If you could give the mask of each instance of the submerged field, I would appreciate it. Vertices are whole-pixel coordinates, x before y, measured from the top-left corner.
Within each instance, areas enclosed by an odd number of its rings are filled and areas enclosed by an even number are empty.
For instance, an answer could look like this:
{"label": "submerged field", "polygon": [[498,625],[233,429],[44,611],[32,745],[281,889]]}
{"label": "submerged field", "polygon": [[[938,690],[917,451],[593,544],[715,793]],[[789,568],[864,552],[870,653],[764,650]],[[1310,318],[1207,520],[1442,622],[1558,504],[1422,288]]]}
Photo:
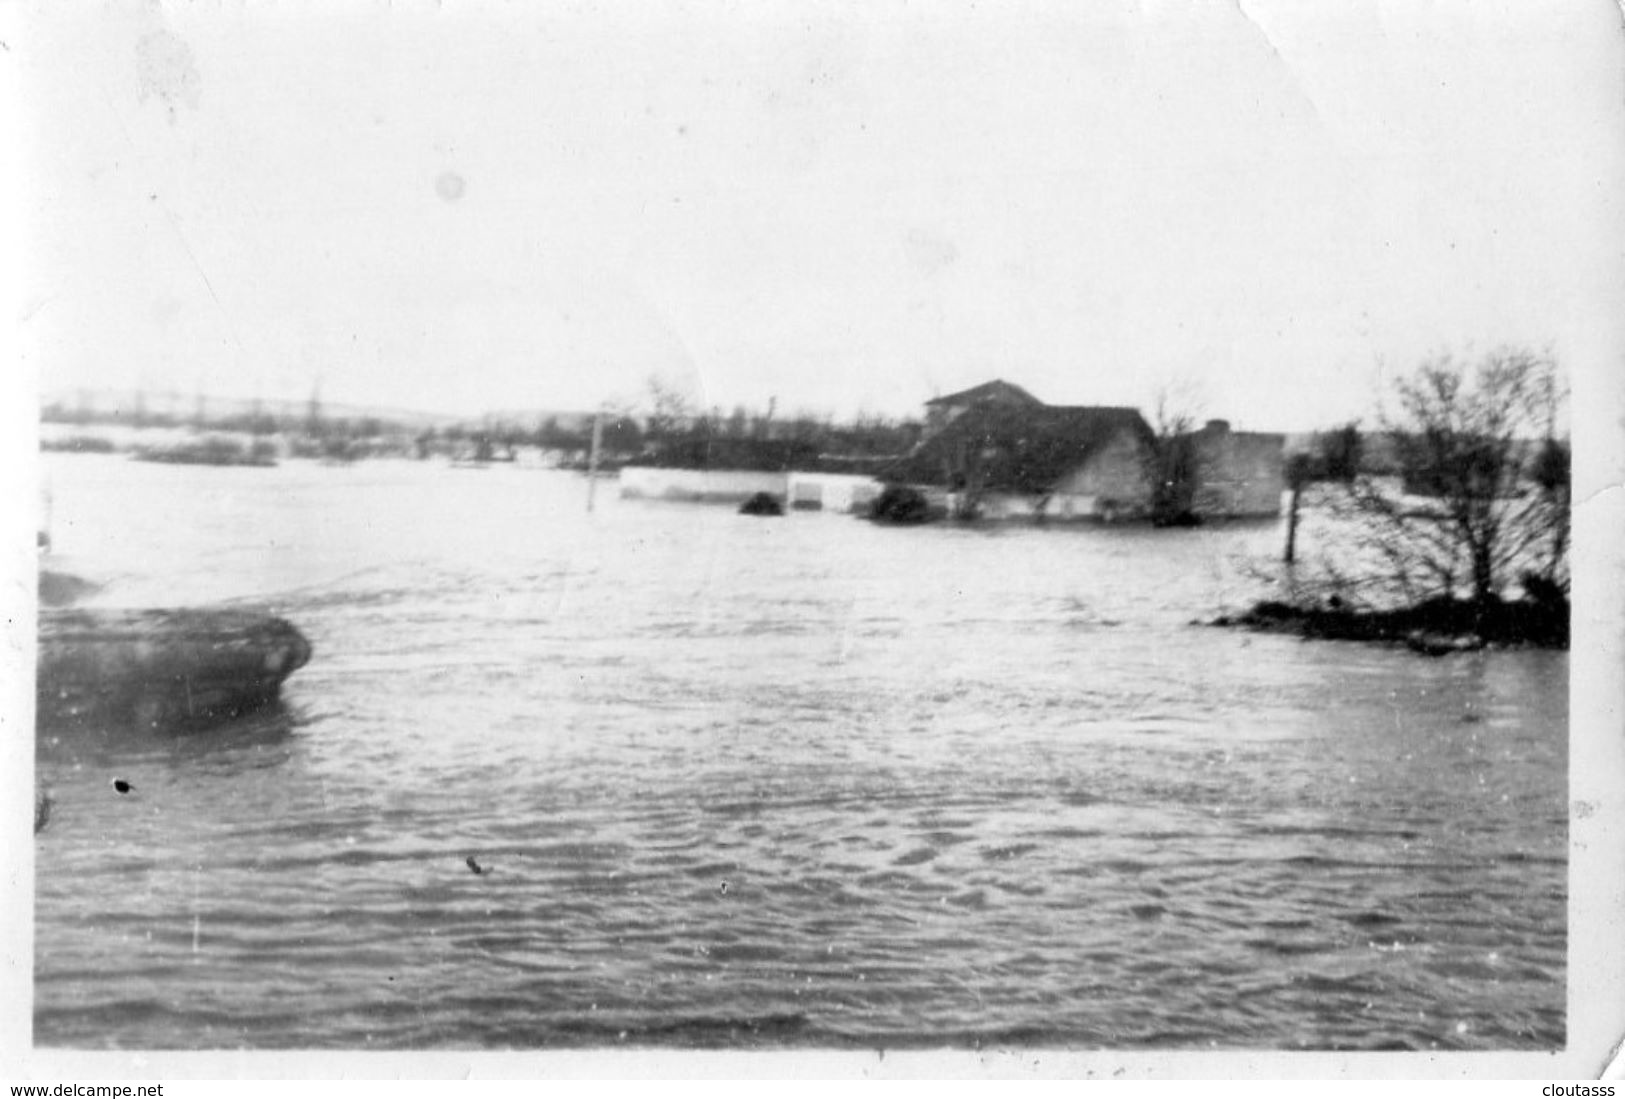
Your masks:
{"label": "submerged field", "polygon": [[105,455],[50,455],[55,548],[63,567],[108,584],[95,598],[108,606],[258,601],[295,621],[316,647],[279,709],[204,736],[138,738],[113,730],[42,730],[37,769],[57,808],[37,843],[35,1038],[40,1046],[161,1048],[1048,1045],[1080,1048],[1547,1049],[1564,1045],[1567,653],[1475,652],[1429,661],[1402,650],[1191,627],[1265,596],[1245,563],[1280,551],[1274,523],[1175,532],[1134,528],[882,528],[830,514],[754,520],[727,509],[618,500],[602,487],[590,516],[583,482],[567,474],[396,463],[239,469],[140,464]]}

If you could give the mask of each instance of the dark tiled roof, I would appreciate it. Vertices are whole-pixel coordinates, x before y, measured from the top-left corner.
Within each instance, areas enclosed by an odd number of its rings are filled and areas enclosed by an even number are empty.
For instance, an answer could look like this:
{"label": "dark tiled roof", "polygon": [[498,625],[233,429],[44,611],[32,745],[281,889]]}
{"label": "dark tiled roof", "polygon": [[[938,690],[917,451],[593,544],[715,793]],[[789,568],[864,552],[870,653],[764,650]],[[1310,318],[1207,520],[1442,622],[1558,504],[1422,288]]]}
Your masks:
{"label": "dark tiled roof", "polygon": [[968,389],[929,400],[925,402],[928,408],[933,405],[971,403],[1001,396],[1012,396],[1035,407],[1043,407],[1042,402],[1020,387],[999,378]]}
{"label": "dark tiled roof", "polygon": [[982,455],[983,480],[987,488],[1025,492],[1041,491],[1088,462],[1093,455],[1124,431],[1150,442],[1153,432],[1136,409],[1123,407],[1028,407],[975,404],[942,430],[923,441],[914,451],[881,471],[884,480],[925,485],[949,485],[964,455]]}

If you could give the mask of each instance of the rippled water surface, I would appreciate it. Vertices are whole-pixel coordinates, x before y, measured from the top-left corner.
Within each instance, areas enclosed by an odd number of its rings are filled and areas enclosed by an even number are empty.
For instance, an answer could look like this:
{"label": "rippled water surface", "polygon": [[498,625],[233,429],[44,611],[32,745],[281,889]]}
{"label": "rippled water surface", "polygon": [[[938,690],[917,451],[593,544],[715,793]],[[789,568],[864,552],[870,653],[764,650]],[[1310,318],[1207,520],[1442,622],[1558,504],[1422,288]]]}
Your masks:
{"label": "rippled water surface", "polygon": [[606,482],[588,516],[585,481],[563,473],[391,463],[236,470],[145,465],[107,456],[50,456],[58,566],[108,584],[91,605],[260,604],[295,621],[317,650],[276,709],[200,735],[42,729],[37,768],[56,810],[37,842],[35,1040],[41,1046],[141,1048],[1049,1045],[1079,1048],[1556,1048],[1564,1039],[1566,654],[1480,652],[1433,660],[1390,649],[1230,632],[1187,624],[1260,594],[1243,562],[1279,551],[1274,525],[1190,531],[885,529],[833,514],[753,520],[720,508],[619,500]]}

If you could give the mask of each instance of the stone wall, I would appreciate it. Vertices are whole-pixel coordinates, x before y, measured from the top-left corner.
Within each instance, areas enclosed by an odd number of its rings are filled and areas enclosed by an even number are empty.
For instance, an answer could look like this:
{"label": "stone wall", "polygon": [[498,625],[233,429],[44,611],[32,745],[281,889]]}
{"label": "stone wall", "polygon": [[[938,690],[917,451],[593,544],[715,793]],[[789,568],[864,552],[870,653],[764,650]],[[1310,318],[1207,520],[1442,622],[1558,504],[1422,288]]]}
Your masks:
{"label": "stone wall", "polygon": [[1263,517],[1279,515],[1285,486],[1284,465],[1285,435],[1268,433],[1233,432],[1221,421],[1214,421],[1199,434],[1201,481],[1195,507],[1198,513],[1207,516],[1244,517]]}
{"label": "stone wall", "polygon": [[1149,506],[1150,488],[1146,474],[1147,447],[1132,431],[1120,432],[1092,455],[1087,463],[1058,481],[1047,514],[1060,518],[1097,516],[1110,518],[1142,513]]}

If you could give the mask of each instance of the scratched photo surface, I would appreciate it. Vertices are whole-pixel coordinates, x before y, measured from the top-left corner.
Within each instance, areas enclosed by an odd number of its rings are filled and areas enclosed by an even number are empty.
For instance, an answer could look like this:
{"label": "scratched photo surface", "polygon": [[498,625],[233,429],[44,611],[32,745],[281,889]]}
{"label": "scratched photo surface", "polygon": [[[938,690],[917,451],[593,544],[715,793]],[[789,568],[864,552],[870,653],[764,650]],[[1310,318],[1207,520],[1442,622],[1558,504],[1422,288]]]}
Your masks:
{"label": "scratched photo surface", "polygon": [[[1256,2],[1190,9],[698,4],[661,14],[606,7],[352,6],[347,13],[140,7],[33,18],[22,51],[32,190],[23,344],[38,376],[40,621],[35,762],[33,1044],[43,1050],[999,1050],[1555,1051],[1569,1039],[1568,380],[1594,358],[1610,235],[1597,233],[1596,179],[1617,175],[1614,84],[1592,79],[1612,45],[1585,4],[1475,17],[1469,6],[1318,12]],[[1467,475],[1410,447],[1433,414],[1473,443]]]}

